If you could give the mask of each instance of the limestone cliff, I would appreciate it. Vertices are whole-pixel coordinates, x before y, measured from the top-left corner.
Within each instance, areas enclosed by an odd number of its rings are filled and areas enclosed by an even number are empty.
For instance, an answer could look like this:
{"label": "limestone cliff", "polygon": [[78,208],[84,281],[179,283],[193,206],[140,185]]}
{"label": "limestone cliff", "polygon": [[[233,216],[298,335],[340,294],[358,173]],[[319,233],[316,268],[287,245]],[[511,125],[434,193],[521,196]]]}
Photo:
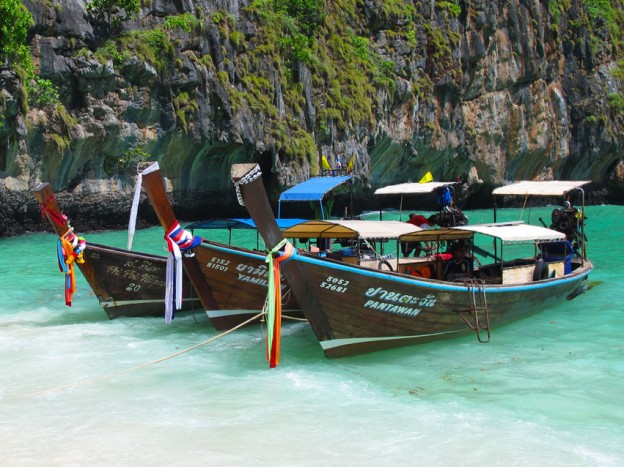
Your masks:
{"label": "limestone cliff", "polygon": [[129,156],[135,148],[159,161],[165,174],[172,182],[181,218],[231,214],[236,203],[228,172],[232,162],[255,161],[262,165],[272,192],[319,173],[321,153],[333,164],[339,154],[346,165],[351,160],[362,193],[381,185],[419,179],[428,170],[438,179],[463,178],[487,187],[513,179],[556,178],[590,179],[615,194],[624,186],[623,140],[624,103],[622,51],[623,2],[594,0],[525,1],[521,0],[389,1],[361,0],[305,1],[271,0],[142,0],[140,13],[116,32],[95,21],[83,0],[23,0],[35,20],[31,36],[32,54],[40,76],[51,81],[59,90],[60,102],[52,105],[27,104],[23,80],[9,67],[0,68],[0,236],[32,228],[36,210],[30,191],[39,181],[48,181],[66,196],[66,208],[82,228],[122,225],[128,212],[135,159]]}

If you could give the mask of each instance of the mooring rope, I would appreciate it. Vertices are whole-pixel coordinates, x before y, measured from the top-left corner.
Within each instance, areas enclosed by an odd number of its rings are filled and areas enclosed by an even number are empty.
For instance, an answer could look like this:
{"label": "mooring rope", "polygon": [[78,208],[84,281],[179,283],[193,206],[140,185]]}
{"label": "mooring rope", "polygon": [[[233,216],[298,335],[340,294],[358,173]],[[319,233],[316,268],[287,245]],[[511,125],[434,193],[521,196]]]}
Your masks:
{"label": "mooring rope", "polygon": [[200,343],[170,355],[120,371],[83,380],[78,382],[38,391],[33,392],[1,400],[0,402],[11,400],[23,399],[33,397],[44,394],[66,390],[93,383],[93,382],[108,379],[135,371],[174,358],[208,344],[245,326],[265,315],[265,310],[242,323],[220,334]]}
{"label": "mooring rope", "polygon": [[302,322],[307,322],[309,321],[305,318],[299,318],[291,316],[285,315],[284,316],[283,314],[282,319],[287,320]]}

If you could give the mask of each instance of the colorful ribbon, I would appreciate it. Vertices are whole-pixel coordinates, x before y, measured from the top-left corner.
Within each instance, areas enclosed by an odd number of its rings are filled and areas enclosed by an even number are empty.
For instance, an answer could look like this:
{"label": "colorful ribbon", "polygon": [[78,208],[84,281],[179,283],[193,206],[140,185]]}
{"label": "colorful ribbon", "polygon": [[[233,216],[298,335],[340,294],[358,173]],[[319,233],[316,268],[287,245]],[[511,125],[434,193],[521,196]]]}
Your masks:
{"label": "colorful ribbon", "polygon": [[168,325],[175,317],[175,310],[181,309],[182,305],[183,287],[182,256],[182,252],[196,248],[202,241],[201,237],[194,236],[188,231],[183,229],[177,221],[172,226],[166,233],[164,237],[168,247],[169,255],[167,260],[166,279],[165,314],[165,321]]}
{"label": "colorful ribbon", "polygon": [[[281,307],[282,303],[281,282],[281,274],[280,267],[281,263],[287,261],[295,254],[295,250],[293,246],[287,239],[283,239],[275,248],[270,251],[265,260],[269,264],[268,273],[267,316],[267,336],[266,347],[267,359],[270,364],[270,368],[274,368],[278,365],[279,361],[281,338]],[[275,258],[273,255],[279,251],[285,245],[284,253]]]}
{"label": "colorful ribbon", "polygon": [[75,283],[74,262],[81,264],[85,262],[83,255],[86,245],[86,240],[82,237],[78,237],[70,228],[66,233],[59,237],[57,245],[57,254],[59,270],[65,274],[65,299],[67,307],[72,305],[72,297],[76,290]]}
{"label": "colorful ribbon", "polygon": [[66,224],[68,219],[67,216],[60,212],[52,210],[48,205],[54,202],[54,197],[52,194],[44,203],[40,204],[40,209],[42,220],[44,219],[46,212],[50,217],[57,225],[62,226]]}

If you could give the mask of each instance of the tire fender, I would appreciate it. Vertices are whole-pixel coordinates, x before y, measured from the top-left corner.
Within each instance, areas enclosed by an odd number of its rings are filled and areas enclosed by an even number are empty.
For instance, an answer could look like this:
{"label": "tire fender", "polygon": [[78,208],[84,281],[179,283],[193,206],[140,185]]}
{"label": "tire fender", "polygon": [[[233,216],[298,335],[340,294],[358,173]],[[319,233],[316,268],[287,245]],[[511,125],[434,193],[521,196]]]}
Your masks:
{"label": "tire fender", "polygon": [[539,281],[548,279],[548,263],[547,263],[542,260],[540,260],[536,262],[533,276],[533,280],[535,281]]}

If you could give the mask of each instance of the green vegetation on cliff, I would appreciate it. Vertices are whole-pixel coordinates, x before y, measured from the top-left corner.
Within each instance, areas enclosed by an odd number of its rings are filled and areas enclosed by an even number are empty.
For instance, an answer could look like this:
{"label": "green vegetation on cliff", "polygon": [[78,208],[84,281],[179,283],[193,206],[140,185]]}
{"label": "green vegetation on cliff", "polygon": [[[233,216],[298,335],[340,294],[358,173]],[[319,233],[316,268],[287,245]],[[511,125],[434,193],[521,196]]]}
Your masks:
{"label": "green vegetation on cliff", "polygon": [[[32,16],[19,0],[3,0],[0,3],[0,64],[15,67],[22,84],[19,97],[21,111],[25,113],[27,109],[27,91],[24,83],[33,73],[32,61],[27,44],[27,38],[28,30],[33,24],[33,20]],[[4,96],[0,102],[0,128],[4,126],[5,114]]]}
{"label": "green vegetation on cliff", "polygon": [[5,60],[10,65],[18,66],[28,71],[32,71],[32,64],[27,42],[28,29],[33,25],[33,18],[24,5],[18,0],[2,0],[0,3],[0,60]]}
{"label": "green vegetation on cliff", "polygon": [[[21,95],[19,111],[27,114],[29,105],[46,111],[28,113],[31,123],[44,125],[44,156],[54,151],[72,171],[93,169],[96,177],[101,173],[101,160],[113,168],[129,148],[144,147],[187,167],[219,145],[231,152],[222,159],[242,156],[280,163],[301,175],[318,172],[320,150],[326,151],[332,163],[337,153],[362,154],[357,168],[373,174],[372,166],[386,154],[400,161],[386,165],[400,177],[403,164],[416,171],[431,165],[438,175],[461,176],[470,168],[497,180],[522,165],[521,175],[539,176],[543,166],[572,164],[571,151],[588,152],[575,138],[615,141],[617,124],[624,117],[624,46],[622,0],[549,0],[542,2],[470,2],[455,0],[252,0],[226,10],[222,2],[153,2],[149,0],[67,0],[62,8],[50,1],[35,12],[39,23],[32,31],[35,62],[48,74],[43,78],[27,72],[30,60],[20,69],[21,88],[11,96]],[[6,60],[24,55],[29,25],[28,15],[19,30],[9,29],[0,54]],[[492,158],[519,158],[526,154],[538,163],[500,165]],[[14,15],[27,13],[17,0],[5,0]],[[75,26],[71,37],[60,30]],[[64,8],[73,8],[71,14],[62,15]],[[387,141],[392,150],[379,149]],[[91,139],[86,146],[79,138]],[[75,130],[71,121],[81,122]]]}
{"label": "green vegetation on cliff", "polygon": [[124,22],[134,17],[139,13],[141,4],[139,0],[90,0],[86,5],[87,10],[95,24],[100,27],[105,38],[117,33],[122,29]]}
{"label": "green vegetation on cliff", "polygon": [[[14,68],[20,81],[18,101],[20,111],[24,114],[28,112],[29,104],[41,108],[51,108],[53,118],[59,115],[67,116],[67,110],[61,105],[58,89],[51,81],[40,77],[34,67],[27,40],[29,30],[34,24],[32,15],[19,0],[1,0],[0,5],[0,61]],[[69,140],[69,129],[66,134],[59,138],[62,147],[66,147]],[[4,102],[0,102],[0,127],[4,125]]]}

